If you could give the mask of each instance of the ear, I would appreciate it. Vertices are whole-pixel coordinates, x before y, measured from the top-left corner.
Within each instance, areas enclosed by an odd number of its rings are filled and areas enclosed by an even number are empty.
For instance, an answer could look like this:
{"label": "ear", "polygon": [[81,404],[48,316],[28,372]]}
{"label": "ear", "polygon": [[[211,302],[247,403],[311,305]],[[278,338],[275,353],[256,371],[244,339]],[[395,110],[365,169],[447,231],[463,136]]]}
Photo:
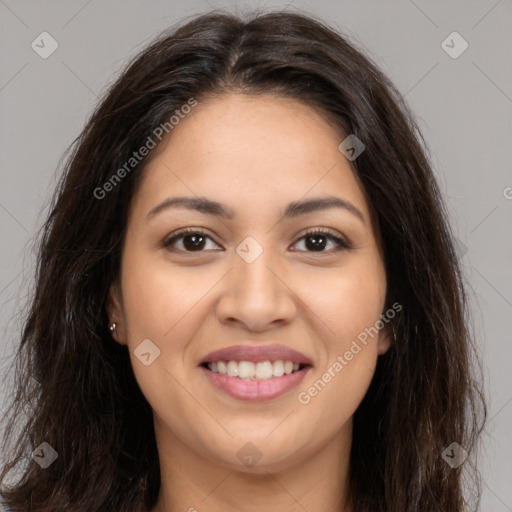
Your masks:
{"label": "ear", "polygon": [[115,323],[117,328],[111,333],[112,338],[119,343],[123,345],[127,345],[124,315],[124,311],[121,290],[119,284],[116,282],[111,285],[108,296],[106,307],[109,320],[109,327]]}
{"label": "ear", "polygon": [[391,323],[387,323],[381,330],[379,334],[378,341],[378,355],[382,355],[386,353],[389,349],[394,341],[394,332]]}

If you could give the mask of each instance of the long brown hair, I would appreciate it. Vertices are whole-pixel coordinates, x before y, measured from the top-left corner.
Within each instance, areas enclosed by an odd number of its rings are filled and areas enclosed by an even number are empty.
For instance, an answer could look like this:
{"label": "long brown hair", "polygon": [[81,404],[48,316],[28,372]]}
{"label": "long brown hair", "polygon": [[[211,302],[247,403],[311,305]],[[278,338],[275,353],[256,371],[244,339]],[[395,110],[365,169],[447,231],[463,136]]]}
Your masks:
{"label": "long brown hair", "polygon": [[[288,12],[253,14],[247,19],[218,11],[199,16],[161,36],[138,55],[106,93],[73,146],[40,237],[36,284],[16,357],[16,388],[5,420],[4,457],[8,457],[0,475],[1,495],[9,511],[126,512],[149,510],[156,502],[161,479],[151,409],[135,381],[126,347],[113,342],[107,328],[106,300],[111,285],[118,275],[129,204],[151,153],[101,198],[98,191],[164,121],[192,97],[199,101],[211,95],[234,91],[246,94],[270,93],[299,100],[319,110],[346,133],[356,135],[366,149],[353,163],[376,216],[382,238],[388,282],[387,309],[397,301],[404,308],[394,326],[396,338],[391,349],[380,357],[371,386],[355,414],[349,478],[357,512],[461,512],[464,508],[463,475],[473,476],[473,491],[478,495],[478,477],[471,458],[455,469],[442,456],[443,450],[455,441],[472,456],[485,418],[485,404],[478,384],[466,294],[448,218],[418,127],[402,96],[371,60],[328,25],[312,17]],[[58,458],[44,470],[31,457],[32,451],[45,441],[58,453]],[[6,484],[10,471],[18,473],[17,481]]]}

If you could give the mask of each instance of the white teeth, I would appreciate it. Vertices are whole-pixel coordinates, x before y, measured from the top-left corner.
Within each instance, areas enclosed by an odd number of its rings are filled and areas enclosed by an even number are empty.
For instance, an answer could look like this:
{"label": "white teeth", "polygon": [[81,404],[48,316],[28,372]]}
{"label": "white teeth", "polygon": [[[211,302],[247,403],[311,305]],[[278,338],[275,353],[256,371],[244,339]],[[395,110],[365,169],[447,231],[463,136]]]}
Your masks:
{"label": "white teeth", "polygon": [[269,379],[273,377],[273,366],[271,362],[269,361],[266,361],[262,362],[258,362],[256,365],[256,372],[255,376],[257,380],[265,380]]}
{"label": "white teeth", "polygon": [[284,375],[284,364],[282,360],[278,360],[273,363],[273,375],[274,377],[278,377]]}
{"label": "white teeth", "polygon": [[299,370],[300,365],[291,361],[278,360],[273,362],[269,361],[259,362],[255,363],[250,361],[238,361],[231,360],[229,361],[220,361],[208,363],[208,368],[213,372],[218,373],[232,377],[236,377],[247,380],[268,380],[274,377],[279,377],[285,374],[288,375]]}
{"label": "white teeth", "polygon": [[288,375],[292,373],[293,369],[293,362],[289,361],[285,361],[287,362],[284,362],[284,373]]}
{"label": "white teeth", "polygon": [[255,378],[255,363],[246,361],[242,361],[238,363],[239,370],[239,374],[238,376],[243,379]]}
{"label": "white teeth", "polygon": [[238,366],[237,362],[233,361],[229,361],[227,365],[227,375],[231,377],[235,377],[238,376],[239,371],[238,370]]}

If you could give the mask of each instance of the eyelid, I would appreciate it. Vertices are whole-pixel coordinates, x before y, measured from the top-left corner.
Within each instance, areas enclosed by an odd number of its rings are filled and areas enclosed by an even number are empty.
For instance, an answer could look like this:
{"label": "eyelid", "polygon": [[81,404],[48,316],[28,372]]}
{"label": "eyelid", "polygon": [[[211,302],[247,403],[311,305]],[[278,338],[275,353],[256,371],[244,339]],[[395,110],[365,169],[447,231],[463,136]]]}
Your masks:
{"label": "eyelid", "polygon": [[[296,251],[300,252],[329,255],[342,250],[348,250],[352,249],[351,243],[343,236],[329,228],[319,227],[314,228],[309,228],[301,234],[296,236],[296,241],[292,244],[295,245],[301,240],[309,236],[317,235],[324,236],[337,244],[337,248],[335,250],[325,251]],[[173,233],[164,239],[161,245],[166,248],[179,238],[187,235],[198,234],[210,239],[217,245],[219,245],[204,229],[197,227],[187,227]],[[189,254],[205,252],[204,250],[196,251],[186,251],[178,250],[175,252],[180,252]]]}

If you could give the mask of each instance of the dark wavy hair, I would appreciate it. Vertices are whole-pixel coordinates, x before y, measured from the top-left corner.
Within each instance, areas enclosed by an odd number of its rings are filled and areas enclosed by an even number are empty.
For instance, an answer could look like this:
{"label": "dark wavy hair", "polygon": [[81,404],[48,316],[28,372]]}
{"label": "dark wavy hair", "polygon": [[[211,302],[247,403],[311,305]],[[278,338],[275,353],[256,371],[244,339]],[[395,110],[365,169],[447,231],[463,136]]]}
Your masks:
{"label": "dark wavy hair", "polygon": [[[467,482],[478,501],[480,481],[474,460],[486,413],[469,313],[467,293],[446,211],[417,122],[395,86],[360,49],[322,21],[304,14],[279,11],[238,16],[222,11],[215,11],[192,18],[159,37],[134,58],[107,92],[72,146],[40,236],[35,284],[16,356],[16,376],[12,402],[5,415],[4,452],[0,494],[8,511],[125,512],[146,511],[155,505],[161,481],[151,410],[134,377],[127,348],[113,341],[107,328],[106,302],[111,284],[118,278],[129,205],[153,151],[102,200],[95,194],[162,123],[193,96],[199,103],[211,96],[230,93],[267,94],[295,99],[313,107],[347,134],[357,135],[366,149],[352,164],[374,211],[382,237],[388,285],[386,309],[398,301],[404,309],[394,322],[396,337],[390,350],[379,358],[371,385],[355,414],[350,466],[350,484],[356,512],[459,512],[465,509]],[[32,451],[45,441],[55,449],[59,457],[45,470],[31,459]],[[457,442],[472,456],[455,470],[441,456],[452,442]],[[16,481],[7,481],[12,471],[17,473]]]}

